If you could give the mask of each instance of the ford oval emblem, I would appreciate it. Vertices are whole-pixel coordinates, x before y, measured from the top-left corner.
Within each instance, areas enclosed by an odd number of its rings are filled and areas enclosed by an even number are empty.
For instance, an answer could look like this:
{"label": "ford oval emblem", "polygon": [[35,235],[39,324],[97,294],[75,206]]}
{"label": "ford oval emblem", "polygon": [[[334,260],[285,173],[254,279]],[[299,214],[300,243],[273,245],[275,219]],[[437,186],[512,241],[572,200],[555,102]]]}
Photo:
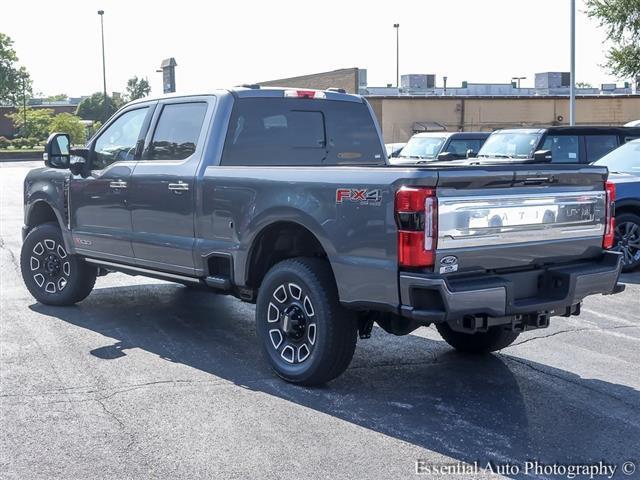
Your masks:
{"label": "ford oval emblem", "polygon": [[447,265],[452,265],[457,264],[458,260],[456,256],[445,256],[440,260],[440,264],[444,266]]}
{"label": "ford oval emblem", "polygon": [[440,262],[440,266],[439,273],[443,274],[456,272],[458,269],[458,260],[456,256],[450,255],[441,258]]}

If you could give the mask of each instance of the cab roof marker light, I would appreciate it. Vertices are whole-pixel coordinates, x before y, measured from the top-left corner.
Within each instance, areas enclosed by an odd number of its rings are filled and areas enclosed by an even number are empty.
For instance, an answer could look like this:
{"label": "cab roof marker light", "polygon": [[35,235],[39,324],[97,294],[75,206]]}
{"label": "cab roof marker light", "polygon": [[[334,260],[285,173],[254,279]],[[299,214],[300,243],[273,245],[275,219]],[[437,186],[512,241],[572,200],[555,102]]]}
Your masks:
{"label": "cab roof marker light", "polygon": [[284,90],[284,98],[298,98],[319,99],[325,99],[326,95],[324,92],[312,90]]}

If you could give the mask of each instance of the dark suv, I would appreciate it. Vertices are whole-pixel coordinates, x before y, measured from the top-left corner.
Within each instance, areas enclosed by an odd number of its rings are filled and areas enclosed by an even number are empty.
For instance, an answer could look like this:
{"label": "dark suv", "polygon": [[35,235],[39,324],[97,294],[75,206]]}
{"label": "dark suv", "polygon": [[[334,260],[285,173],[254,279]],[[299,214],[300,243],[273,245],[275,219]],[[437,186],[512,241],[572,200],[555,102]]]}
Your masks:
{"label": "dark suv", "polygon": [[512,129],[498,130],[492,133],[478,153],[478,157],[503,158],[520,158],[525,159],[537,157],[555,163],[592,163],[624,143],[640,137],[640,127],[552,127],[541,129]]}

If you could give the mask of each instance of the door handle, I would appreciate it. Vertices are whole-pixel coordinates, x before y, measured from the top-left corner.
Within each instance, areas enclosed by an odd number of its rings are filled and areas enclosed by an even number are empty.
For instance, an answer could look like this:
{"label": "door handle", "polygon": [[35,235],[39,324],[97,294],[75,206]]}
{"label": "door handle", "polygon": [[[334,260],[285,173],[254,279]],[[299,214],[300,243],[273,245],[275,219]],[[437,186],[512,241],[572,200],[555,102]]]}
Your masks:
{"label": "door handle", "polygon": [[123,181],[111,181],[109,185],[110,185],[110,188],[115,189],[123,189],[127,188],[127,182]]}
{"label": "door handle", "polygon": [[188,184],[181,181],[177,183],[169,183],[168,185],[168,189],[173,192],[178,194],[182,192],[190,190],[189,189],[189,184]]}

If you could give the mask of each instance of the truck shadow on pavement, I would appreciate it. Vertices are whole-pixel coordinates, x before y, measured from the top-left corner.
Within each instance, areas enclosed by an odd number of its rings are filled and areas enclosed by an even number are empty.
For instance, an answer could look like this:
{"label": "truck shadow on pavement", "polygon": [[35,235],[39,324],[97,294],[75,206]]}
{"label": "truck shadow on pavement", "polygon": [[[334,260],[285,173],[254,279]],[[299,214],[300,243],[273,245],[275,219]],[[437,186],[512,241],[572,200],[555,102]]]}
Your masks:
{"label": "truck shadow on pavement", "polygon": [[[398,338],[375,329],[371,339],[359,342],[354,361],[345,374],[325,387],[305,388],[288,384],[274,376],[262,358],[255,336],[253,307],[231,298],[165,284],[96,289],[84,302],[74,307],[52,307],[36,304],[29,306],[32,310],[99,333],[114,340],[87,353],[105,361],[128,362],[127,352],[132,349],[142,349],[169,361],[195,368],[238,385],[275,396],[412,444],[467,462],[522,463],[530,458],[545,463],[621,462],[638,458],[637,447],[640,443],[640,392],[626,386],[577,376],[573,373],[505,354],[475,357],[455,353],[443,342],[412,335]],[[363,455],[376,455],[363,445]]]}

